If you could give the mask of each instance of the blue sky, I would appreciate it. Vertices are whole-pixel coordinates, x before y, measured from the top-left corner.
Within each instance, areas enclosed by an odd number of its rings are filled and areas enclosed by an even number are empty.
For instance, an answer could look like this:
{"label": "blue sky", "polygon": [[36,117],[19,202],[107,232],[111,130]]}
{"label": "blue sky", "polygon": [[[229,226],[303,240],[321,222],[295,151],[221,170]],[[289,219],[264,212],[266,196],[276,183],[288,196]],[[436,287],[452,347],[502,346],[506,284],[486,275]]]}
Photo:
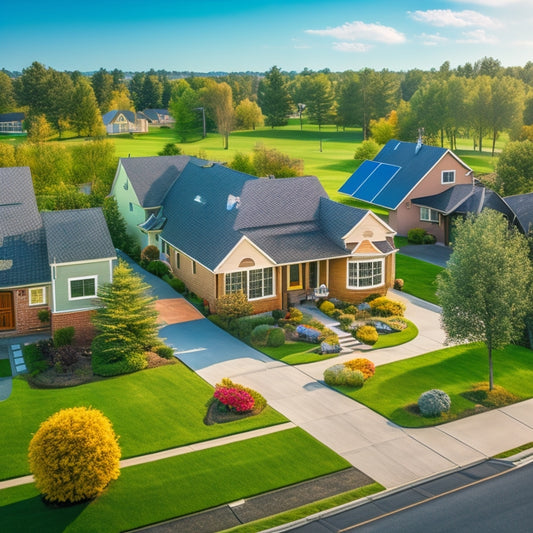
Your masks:
{"label": "blue sky", "polygon": [[331,69],[337,71],[366,68],[398,70],[438,68],[447,59],[453,67],[489,56],[499,59],[504,66],[522,66],[533,57],[533,2],[529,0],[453,0],[431,1],[389,0],[266,0],[262,1],[220,0],[131,0],[120,2],[96,0],[92,2],[5,0],[0,17],[0,69],[21,70],[36,61],[59,70],[93,71],[100,68],[142,71],[150,68],[183,71],[265,71],[274,65],[288,71]]}

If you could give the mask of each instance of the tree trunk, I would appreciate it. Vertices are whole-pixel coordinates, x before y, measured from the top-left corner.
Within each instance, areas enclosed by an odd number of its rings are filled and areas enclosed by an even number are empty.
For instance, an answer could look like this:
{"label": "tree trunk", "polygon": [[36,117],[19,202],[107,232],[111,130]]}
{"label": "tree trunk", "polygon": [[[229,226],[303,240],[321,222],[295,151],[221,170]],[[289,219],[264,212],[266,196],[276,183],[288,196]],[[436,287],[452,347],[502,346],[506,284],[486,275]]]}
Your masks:
{"label": "tree trunk", "polygon": [[493,134],[492,151],[492,156],[494,156],[495,150],[495,146],[497,135],[497,131],[498,130],[494,129]]}
{"label": "tree trunk", "polygon": [[482,152],[482,130],[480,127],[479,134],[479,151]]}
{"label": "tree trunk", "polygon": [[493,389],[493,372],[492,351],[492,344],[490,343],[489,342],[487,346],[488,350],[489,370],[489,390],[492,391]]}

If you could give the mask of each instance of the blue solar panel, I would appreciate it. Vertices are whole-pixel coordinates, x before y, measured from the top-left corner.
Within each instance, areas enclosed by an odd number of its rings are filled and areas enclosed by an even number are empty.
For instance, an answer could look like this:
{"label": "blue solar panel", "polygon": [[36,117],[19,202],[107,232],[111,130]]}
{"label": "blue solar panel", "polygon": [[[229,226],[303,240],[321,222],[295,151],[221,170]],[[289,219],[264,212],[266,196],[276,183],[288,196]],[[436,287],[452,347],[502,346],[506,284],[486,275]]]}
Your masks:
{"label": "blue solar panel", "polygon": [[352,175],[343,185],[338,191],[353,196],[362,184],[367,180],[369,176],[380,164],[380,163],[373,161],[365,160],[356,170]]}
{"label": "blue solar panel", "polygon": [[361,185],[357,191],[357,198],[367,202],[373,202],[375,198],[380,192],[389,182],[399,169],[399,167],[381,163],[374,171],[365,182]]}

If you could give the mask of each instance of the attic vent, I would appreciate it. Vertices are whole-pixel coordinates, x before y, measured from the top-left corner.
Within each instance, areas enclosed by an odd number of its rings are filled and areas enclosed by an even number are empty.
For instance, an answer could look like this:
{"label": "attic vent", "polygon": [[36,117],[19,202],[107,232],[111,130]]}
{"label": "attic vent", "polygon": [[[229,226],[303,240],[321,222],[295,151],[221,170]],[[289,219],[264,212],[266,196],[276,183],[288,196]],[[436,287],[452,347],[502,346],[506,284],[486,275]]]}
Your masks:
{"label": "attic vent", "polygon": [[200,195],[196,195],[194,199],[194,202],[198,203],[202,205],[204,205],[206,204],[206,200]]}
{"label": "attic vent", "polygon": [[365,230],[363,233],[363,237],[367,238],[369,239],[373,237],[374,235],[373,231],[369,230]]}
{"label": "attic vent", "polygon": [[229,194],[227,200],[227,210],[230,211],[234,209],[238,209],[240,206],[240,197],[235,196],[231,194]]}
{"label": "attic vent", "polygon": [[240,268],[244,268],[251,267],[255,266],[255,261],[251,258],[245,258],[240,262],[239,267]]}

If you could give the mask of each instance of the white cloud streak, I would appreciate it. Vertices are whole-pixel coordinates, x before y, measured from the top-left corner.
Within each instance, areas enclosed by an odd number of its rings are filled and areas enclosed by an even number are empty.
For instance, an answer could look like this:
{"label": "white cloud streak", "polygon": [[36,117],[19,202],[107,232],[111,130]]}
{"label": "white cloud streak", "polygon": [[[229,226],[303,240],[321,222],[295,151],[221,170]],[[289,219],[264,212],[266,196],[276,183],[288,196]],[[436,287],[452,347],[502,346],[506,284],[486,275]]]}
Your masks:
{"label": "white cloud streak", "polygon": [[469,10],[457,11],[453,11],[448,9],[438,10],[417,11],[408,13],[414,20],[439,27],[451,27],[460,28],[471,27],[494,28],[500,25],[497,21],[476,11]]}
{"label": "white cloud streak", "polygon": [[376,23],[372,23],[368,24],[361,21],[353,21],[355,22],[346,23],[340,26],[318,30],[305,30],[306,33],[313,35],[332,37],[341,41],[376,42],[390,44],[400,44],[406,41],[405,35],[393,28]]}
{"label": "white cloud streak", "polygon": [[354,53],[363,53],[369,51],[372,47],[372,45],[362,43],[352,42],[333,42],[333,49],[341,52]]}

